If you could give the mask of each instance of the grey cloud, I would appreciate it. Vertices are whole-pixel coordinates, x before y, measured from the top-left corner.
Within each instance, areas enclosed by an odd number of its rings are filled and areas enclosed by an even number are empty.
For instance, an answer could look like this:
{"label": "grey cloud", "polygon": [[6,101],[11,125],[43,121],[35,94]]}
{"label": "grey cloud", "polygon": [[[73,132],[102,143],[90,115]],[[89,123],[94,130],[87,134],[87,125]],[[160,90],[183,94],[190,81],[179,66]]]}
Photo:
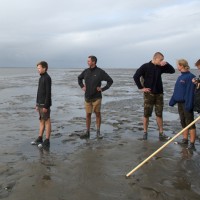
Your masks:
{"label": "grey cloud", "polygon": [[194,63],[199,57],[197,49],[199,48],[199,41],[198,37],[200,33],[198,26],[200,17],[200,13],[198,9],[200,5],[200,1],[175,1],[171,0],[167,1],[163,0],[159,1],[139,0],[134,1],[130,0],[125,1],[113,0],[108,1],[104,0],[95,2],[91,0],[78,0],[70,1],[60,0],[56,1],[52,0],[16,0],[11,3],[11,1],[2,0],[0,10],[0,23],[1,27],[0,38],[0,48],[1,52],[0,66],[31,66],[40,59],[45,59],[56,67],[81,67],[86,64],[86,59],[89,54],[94,54],[99,58],[98,64],[107,67],[137,67],[144,62],[149,61],[155,51],[163,51],[169,61],[174,65],[176,59],[184,56],[189,62]]}

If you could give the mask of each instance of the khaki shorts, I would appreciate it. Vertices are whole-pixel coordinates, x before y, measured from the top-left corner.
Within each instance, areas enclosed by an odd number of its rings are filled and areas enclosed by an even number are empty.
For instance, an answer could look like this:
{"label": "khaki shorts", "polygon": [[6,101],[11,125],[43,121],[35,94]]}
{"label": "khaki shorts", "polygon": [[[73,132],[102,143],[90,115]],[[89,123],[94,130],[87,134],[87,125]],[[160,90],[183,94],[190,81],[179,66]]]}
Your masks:
{"label": "khaki shorts", "polygon": [[[180,118],[180,123],[181,121],[182,128],[184,128],[194,121],[194,113],[192,112],[187,112],[184,107],[185,107],[184,103],[178,103],[178,110]],[[189,129],[194,129],[196,128],[194,123]]]}
{"label": "khaki shorts", "polygon": [[93,101],[92,100],[90,101],[85,101],[85,107],[86,113],[90,113],[95,112],[96,113],[100,112],[101,108],[101,103],[102,99],[97,99]]}
{"label": "khaki shorts", "polygon": [[50,108],[46,110],[48,111],[46,112],[47,113],[43,112],[43,107],[38,107],[39,116],[39,120],[44,120],[45,121],[49,119],[50,117]]}
{"label": "khaki shorts", "polygon": [[163,98],[163,94],[156,94],[148,93],[144,93],[144,117],[151,117],[153,110],[154,105],[155,107],[155,113],[157,117],[162,117],[163,109],[163,105],[164,103]]}

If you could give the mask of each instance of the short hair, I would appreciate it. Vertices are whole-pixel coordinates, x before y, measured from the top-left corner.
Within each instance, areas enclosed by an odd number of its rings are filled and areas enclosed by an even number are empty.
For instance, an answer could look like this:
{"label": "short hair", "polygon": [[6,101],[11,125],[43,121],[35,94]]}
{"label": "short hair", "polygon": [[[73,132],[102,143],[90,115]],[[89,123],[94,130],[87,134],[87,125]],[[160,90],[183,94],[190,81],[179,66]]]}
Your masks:
{"label": "short hair", "polygon": [[190,69],[189,65],[187,60],[184,59],[180,59],[176,62],[181,66],[182,66],[186,69]]}
{"label": "short hair", "polygon": [[195,66],[199,66],[200,64],[200,58],[195,64]]}
{"label": "short hair", "polygon": [[90,58],[94,63],[95,61],[95,65],[97,63],[97,59],[96,56],[91,55],[87,57]]}
{"label": "short hair", "polygon": [[40,61],[37,65],[37,66],[40,65],[43,67],[41,68],[46,68],[46,72],[48,69],[48,63],[45,61]]}
{"label": "short hair", "polygon": [[153,57],[153,58],[160,57],[160,56],[163,57],[165,56],[160,52],[156,52]]}

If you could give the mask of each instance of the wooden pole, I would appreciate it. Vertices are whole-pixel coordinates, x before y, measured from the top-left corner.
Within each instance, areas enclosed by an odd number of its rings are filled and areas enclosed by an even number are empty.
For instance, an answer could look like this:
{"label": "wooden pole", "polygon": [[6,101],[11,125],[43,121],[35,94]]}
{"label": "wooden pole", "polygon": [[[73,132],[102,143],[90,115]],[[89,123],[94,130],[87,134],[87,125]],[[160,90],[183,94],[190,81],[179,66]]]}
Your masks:
{"label": "wooden pole", "polygon": [[200,119],[200,116],[198,117],[186,127],[181,131],[178,133],[168,141],[156,151],[147,158],[137,166],[131,171],[125,175],[127,176],[125,177],[128,177],[141,167],[154,156],[163,149],[169,144],[176,138],[186,130]]}

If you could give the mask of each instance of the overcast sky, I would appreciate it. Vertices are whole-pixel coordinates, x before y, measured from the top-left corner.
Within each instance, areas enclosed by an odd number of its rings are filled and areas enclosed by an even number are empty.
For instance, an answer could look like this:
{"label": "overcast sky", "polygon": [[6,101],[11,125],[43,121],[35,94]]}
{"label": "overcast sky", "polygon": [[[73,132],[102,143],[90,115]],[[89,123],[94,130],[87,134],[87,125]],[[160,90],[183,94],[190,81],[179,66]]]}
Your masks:
{"label": "overcast sky", "polygon": [[95,0],[0,0],[0,66],[21,67],[31,67],[41,60],[45,60],[53,67],[87,67],[86,63],[88,55],[96,55],[98,59],[98,66],[103,68],[112,67],[112,68],[119,67],[138,68],[144,63],[150,61],[154,52],[160,51],[165,55],[165,59],[171,64],[176,66],[176,60],[180,58],[184,58],[188,60],[191,67],[193,67],[196,60],[200,58],[200,0]]}

